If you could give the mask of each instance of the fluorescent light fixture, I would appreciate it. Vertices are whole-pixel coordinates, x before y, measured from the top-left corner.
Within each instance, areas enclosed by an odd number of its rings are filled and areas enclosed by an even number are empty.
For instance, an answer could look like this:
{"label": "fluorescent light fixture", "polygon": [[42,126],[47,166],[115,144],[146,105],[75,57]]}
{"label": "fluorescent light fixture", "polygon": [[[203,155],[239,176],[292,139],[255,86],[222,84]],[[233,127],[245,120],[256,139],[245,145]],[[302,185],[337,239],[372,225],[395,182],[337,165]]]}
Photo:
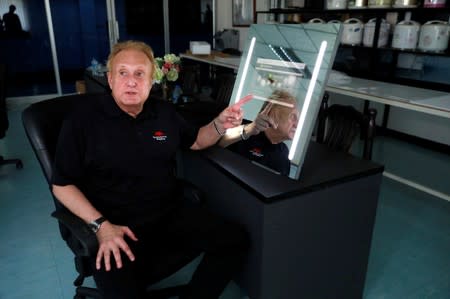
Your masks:
{"label": "fluorescent light fixture", "polygon": [[241,98],[244,82],[246,78],[248,71],[248,69],[256,41],[256,37],[252,37],[249,48],[248,52],[244,66],[241,78],[239,84],[237,92],[235,98],[234,103],[237,103]]}
{"label": "fluorescent light fixture", "polygon": [[261,100],[262,101],[266,101],[271,103],[280,105],[285,107],[292,108],[294,107],[294,105],[290,103],[287,103],[280,101],[256,95],[253,95],[253,99]]}
{"label": "fluorescent light fixture", "polygon": [[317,80],[318,75],[320,70],[327,45],[327,41],[322,41],[317,58],[315,64],[312,76],[308,88],[304,103],[302,108],[297,127],[288,156],[289,160],[292,160],[296,152],[296,150],[303,127],[306,119],[306,115],[308,111],[311,101],[312,96]]}

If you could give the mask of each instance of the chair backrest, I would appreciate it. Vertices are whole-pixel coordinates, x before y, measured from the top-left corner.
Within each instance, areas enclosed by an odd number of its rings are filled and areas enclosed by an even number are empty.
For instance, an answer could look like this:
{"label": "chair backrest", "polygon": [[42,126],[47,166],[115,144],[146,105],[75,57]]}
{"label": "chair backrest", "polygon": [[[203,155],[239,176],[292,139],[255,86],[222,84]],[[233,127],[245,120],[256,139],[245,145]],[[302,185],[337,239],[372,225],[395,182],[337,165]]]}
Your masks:
{"label": "chair backrest", "polygon": [[0,64],[0,139],[4,137],[9,126],[7,111],[6,104],[6,67],[4,64]]}
{"label": "chair backrest", "polygon": [[[57,142],[62,124],[65,118],[75,104],[86,99],[86,95],[78,94],[77,95],[63,96],[35,103],[26,108],[22,114],[22,121],[26,134],[43,172],[50,189],[51,187],[51,181],[54,157],[56,150]],[[65,227],[60,225],[60,231],[64,240],[68,241],[69,233]],[[65,209],[59,201],[54,198],[54,203],[57,210]]]}
{"label": "chair backrest", "polygon": [[217,75],[216,80],[216,89],[215,87],[216,92],[211,95],[215,100],[216,104],[218,105],[218,111],[220,111],[229,105],[229,101],[230,101],[233,90],[234,84],[235,84],[236,76],[234,73],[222,73]]}
{"label": "chair backrest", "polygon": [[200,66],[198,65],[184,65],[180,74],[181,89],[182,89],[184,95],[191,96],[192,96],[200,92]]}
{"label": "chair backrest", "polygon": [[64,96],[38,102],[31,105],[24,110],[22,114],[22,121],[26,134],[34,152],[39,162],[46,179],[49,185],[51,184],[53,161],[55,155],[57,142],[62,124],[67,115],[71,110],[75,103],[83,100],[86,95],[76,95]]}
{"label": "chair backrest", "polygon": [[370,160],[372,155],[373,139],[375,135],[375,118],[377,113],[375,109],[369,109],[367,114],[362,113],[351,106],[334,104],[329,107],[324,107],[323,111],[319,114],[319,125],[317,137],[317,141],[325,144],[333,150],[340,151],[349,152],[350,149],[356,137],[359,136],[364,140],[363,158]]}

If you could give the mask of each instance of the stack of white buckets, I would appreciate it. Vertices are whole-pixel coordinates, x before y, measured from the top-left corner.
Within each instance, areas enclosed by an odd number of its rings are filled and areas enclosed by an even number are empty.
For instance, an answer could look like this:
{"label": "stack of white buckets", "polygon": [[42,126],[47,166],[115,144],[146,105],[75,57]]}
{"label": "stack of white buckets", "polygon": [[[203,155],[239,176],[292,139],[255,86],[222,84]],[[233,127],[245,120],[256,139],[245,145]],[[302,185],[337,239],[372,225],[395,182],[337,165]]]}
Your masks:
{"label": "stack of white buckets", "polygon": [[[429,21],[422,25],[417,22],[410,20],[404,20],[395,25],[393,34],[391,47],[403,50],[415,50],[416,48],[421,51],[432,52],[443,52],[447,50],[449,42],[450,30],[450,26],[448,22],[437,20]],[[364,46],[371,47],[373,43],[376,21],[376,19],[369,20],[365,25],[358,19],[352,18],[343,22],[343,31],[341,37],[341,43],[351,45],[360,45],[362,41]],[[390,25],[383,18],[380,23],[379,37],[377,47],[384,47],[388,45],[390,29]]]}
{"label": "stack of white buckets", "polygon": [[[407,19],[398,23],[394,26],[391,47],[402,50],[413,50],[417,49],[426,52],[443,52],[447,50],[449,42],[450,30],[449,22],[438,20],[429,21],[421,25],[417,22]],[[376,24],[376,19],[371,19],[365,24],[357,18],[351,18],[344,21],[341,38],[341,43],[349,45],[363,45],[369,47],[373,47],[373,42]],[[419,1],[409,0],[326,0],[326,7],[331,10],[334,9],[370,8],[395,7],[417,7]],[[377,47],[386,47],[389,42],[389,38],[391,31],[391,26],[386,20],[381,19]],[[425,0],[424,7],[433,7],[437,8],[445,6],[445,0]],[[313,23],[326,23],[321,19],[316,18],[309,21]],[[337,20],[332,20],[327,23],[342,23]]]}
{"label": "stack of white buckets", "polygon": [[[449,22],[438,20],[429,21],[421,25],[417,22],[412,20],[402,20],[394,26],[391,47],[402,50],[413,50],[417,49],[426,52],[442,52],[446,51],[449,45],[450,27]],[[342,23],[342,27],[341,44],[352,45],[363,45],[369,47],[373,47],[374,32],[375,34],[376,19],[371,19],[365,24],[357,18],[350,18]],[[391,26],[386,20],[381,19],[377,47],[385,47],[388,45]],[[325,23],[325,21],[319,18],[313,18],[308,23]],[[332,20],[327,23],[341,23],[339,20]]]}

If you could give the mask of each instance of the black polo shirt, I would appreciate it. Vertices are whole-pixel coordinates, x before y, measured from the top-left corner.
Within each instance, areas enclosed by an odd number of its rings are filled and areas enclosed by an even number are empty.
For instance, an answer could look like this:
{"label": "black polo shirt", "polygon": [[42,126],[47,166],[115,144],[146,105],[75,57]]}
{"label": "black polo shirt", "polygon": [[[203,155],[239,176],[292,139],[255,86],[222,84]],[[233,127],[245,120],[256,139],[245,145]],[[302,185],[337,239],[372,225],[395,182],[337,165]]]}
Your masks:
{"label": "black polo shirt", "polygon": [[284,175],[289,175],[290,167],[290,162],[288,158],[289,151],[287,145],[283,142],[276,144],[271,143],[264,133],[251,136],[248,140],[242,140],[231,145],[227,148],[251,160],[268,167]]}
{"label": "black polo shirt", "polygon": [[58,142],[53,173],[53,184],[62,186],[72,184],[76,185],[102,214],[113,223],[133,226],[156,221],[176,205],[174,168],[175,170],[175,155],[178,148],[189,148],[195,141],[199,129],[188,124],[175,110],[172,104],[151,99],[147,100],[142,111],[135,119],[121,110],[110,95],[100,96],[96,95],[77,107],[64,123]]}

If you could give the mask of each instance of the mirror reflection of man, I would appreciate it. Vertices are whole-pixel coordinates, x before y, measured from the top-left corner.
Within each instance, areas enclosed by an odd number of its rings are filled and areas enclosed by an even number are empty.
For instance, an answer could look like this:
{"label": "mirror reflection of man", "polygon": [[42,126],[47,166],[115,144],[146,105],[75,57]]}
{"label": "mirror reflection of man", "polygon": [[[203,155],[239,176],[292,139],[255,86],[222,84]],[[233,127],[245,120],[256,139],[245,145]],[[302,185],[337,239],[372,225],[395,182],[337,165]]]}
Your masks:
{"label": "mirror reflection of man", "polygon": [[226,133],[219,142],[220,146],[225,147],[251,160],[263,165],[284,175],[289,175],[290,167],[290,162],[288,158],[289,151],[288,146],[283,142],[293,139],[298,124],[299,114],[296,98],[287,91],[279,90],[275,90],[269,97],[262,107],[259,113],[253,122],[230,129]]}
{"label": "mirror reflection of man", "polygon": [[3,15],[3,19],[5,32],[14,34],[23,32],[21,22],[18,15],[15,13],[16,9],[16,5],[10,5],[9,8],[9,12],[8,12]]}

